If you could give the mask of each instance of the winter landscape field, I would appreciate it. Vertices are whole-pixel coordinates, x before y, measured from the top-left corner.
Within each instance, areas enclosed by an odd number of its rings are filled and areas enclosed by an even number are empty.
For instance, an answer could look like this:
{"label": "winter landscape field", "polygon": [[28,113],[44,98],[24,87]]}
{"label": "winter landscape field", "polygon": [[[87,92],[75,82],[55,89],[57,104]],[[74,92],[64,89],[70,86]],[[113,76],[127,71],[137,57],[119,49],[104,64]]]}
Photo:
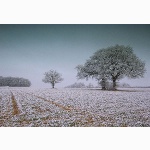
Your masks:
{"label": "winter landscape field", "polygon": [[2,88],[1,86],[0,91],[0,126],[15,127],[72,127],[111,127],[123,127],[130,126],[134,127],[139,126],[150,126],[150,88],[123,88],[116,91],[103,91],[99,89],[62,89],[52,89],[48,88],[44,89],[27,88],[18,88],[8,87]]}

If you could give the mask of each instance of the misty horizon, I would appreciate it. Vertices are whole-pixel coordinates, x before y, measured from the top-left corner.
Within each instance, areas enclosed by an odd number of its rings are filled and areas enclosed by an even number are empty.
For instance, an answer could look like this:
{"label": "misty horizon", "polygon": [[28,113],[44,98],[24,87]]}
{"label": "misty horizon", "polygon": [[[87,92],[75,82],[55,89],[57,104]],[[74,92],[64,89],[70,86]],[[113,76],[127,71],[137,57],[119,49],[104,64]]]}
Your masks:
{"label": "misty horizon", "polygon": [[149,78],[150,74],[150,62],[149,58],[150,54],[150,41],[149,43],[150,35],[150,25],[0,25],[0,50],[1,54],[0,65],[1,72],[0,76],[7,77],[9,76],[14,77],[21,77],[29,79],[32,83],[31,87],[51,87],[51,85],[43,83],[42,80],[44,77],[44,73],[52,69],[60,73],[64,79],[64,81],[56,85],[56,87],[64,87],[72,84],[76,82],[82,82],[87,85],[91,83],[96,86],[97,82],[93,79],[88,81],[84,80],[77,80],[76,76],[78,71],[74,68],[80,64],[84,64],[89,57],[93,55],[93,53],[102,48],[105,48],[116,44],[128,46],[129,44],[133,49],[134,53],[143,61],[145,61],[146,65],[146,72],[144,78],[134,79],[130,79],[124,78],[118,82],[127,83],[132,86],[150,86],[150,82]]}

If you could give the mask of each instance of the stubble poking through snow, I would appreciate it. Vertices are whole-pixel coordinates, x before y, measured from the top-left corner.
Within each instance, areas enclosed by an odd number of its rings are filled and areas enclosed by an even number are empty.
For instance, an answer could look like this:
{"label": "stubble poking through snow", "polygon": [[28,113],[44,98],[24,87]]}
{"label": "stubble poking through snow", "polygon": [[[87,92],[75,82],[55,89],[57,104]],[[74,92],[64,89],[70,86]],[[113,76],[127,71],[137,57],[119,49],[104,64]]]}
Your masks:
{"label": "stubble poking through snow", "polygon": [[[123,89],[119,91],[103,91],[95,89],[42,89],[20,88],[10,88],[6,89],[0,89],[0,126],[41,126],[39,127],[50,126],[54,127],[57,126],[67,126],[65,127],[74,126],[93,126],[91,127],[100,126],[150,126],[150,89],[147,88],[143,89]],[[17,108],[18,113],[14,114],[14,107],[12,101],[12,95]]]}

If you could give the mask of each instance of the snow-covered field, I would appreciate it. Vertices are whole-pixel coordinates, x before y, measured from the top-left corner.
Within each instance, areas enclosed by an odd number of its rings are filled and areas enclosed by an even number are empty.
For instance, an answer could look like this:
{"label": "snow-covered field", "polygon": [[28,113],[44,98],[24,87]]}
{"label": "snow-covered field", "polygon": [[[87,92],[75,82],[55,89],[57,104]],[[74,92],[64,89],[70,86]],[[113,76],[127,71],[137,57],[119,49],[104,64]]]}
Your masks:
{"label": "snow-covered field", "polygon": [[86,127],[90,126],[94,127],[105,126],[146,126],[150,127],[150,88],[128,88],[120,89],[117,91],[103,91],[96,89],[44,89],[22,88],[11,88],[7,87],[5,88],[0,88],[0,126],[16,127],[17,126],[37,126],[41,127],[50,126],[56,127],[57,126],[67,126],[65,127],[74,126],[86,126]]}

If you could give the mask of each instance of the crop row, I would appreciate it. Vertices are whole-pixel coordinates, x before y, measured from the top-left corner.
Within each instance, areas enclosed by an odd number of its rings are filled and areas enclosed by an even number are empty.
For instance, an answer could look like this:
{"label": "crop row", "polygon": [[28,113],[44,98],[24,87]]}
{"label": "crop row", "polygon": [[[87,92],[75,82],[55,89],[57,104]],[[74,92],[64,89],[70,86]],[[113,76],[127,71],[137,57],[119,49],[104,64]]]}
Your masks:
{"label": "crop row", "polygon": [[1,110],[0,117],[0,125],[3,126],[66,126],[150,126],[150,90],[135,90],[133,89],[129,91],[105,91],[85,89],[43,89],[21,88],[10,88],[8,89],[0,89],[0,106]]}

